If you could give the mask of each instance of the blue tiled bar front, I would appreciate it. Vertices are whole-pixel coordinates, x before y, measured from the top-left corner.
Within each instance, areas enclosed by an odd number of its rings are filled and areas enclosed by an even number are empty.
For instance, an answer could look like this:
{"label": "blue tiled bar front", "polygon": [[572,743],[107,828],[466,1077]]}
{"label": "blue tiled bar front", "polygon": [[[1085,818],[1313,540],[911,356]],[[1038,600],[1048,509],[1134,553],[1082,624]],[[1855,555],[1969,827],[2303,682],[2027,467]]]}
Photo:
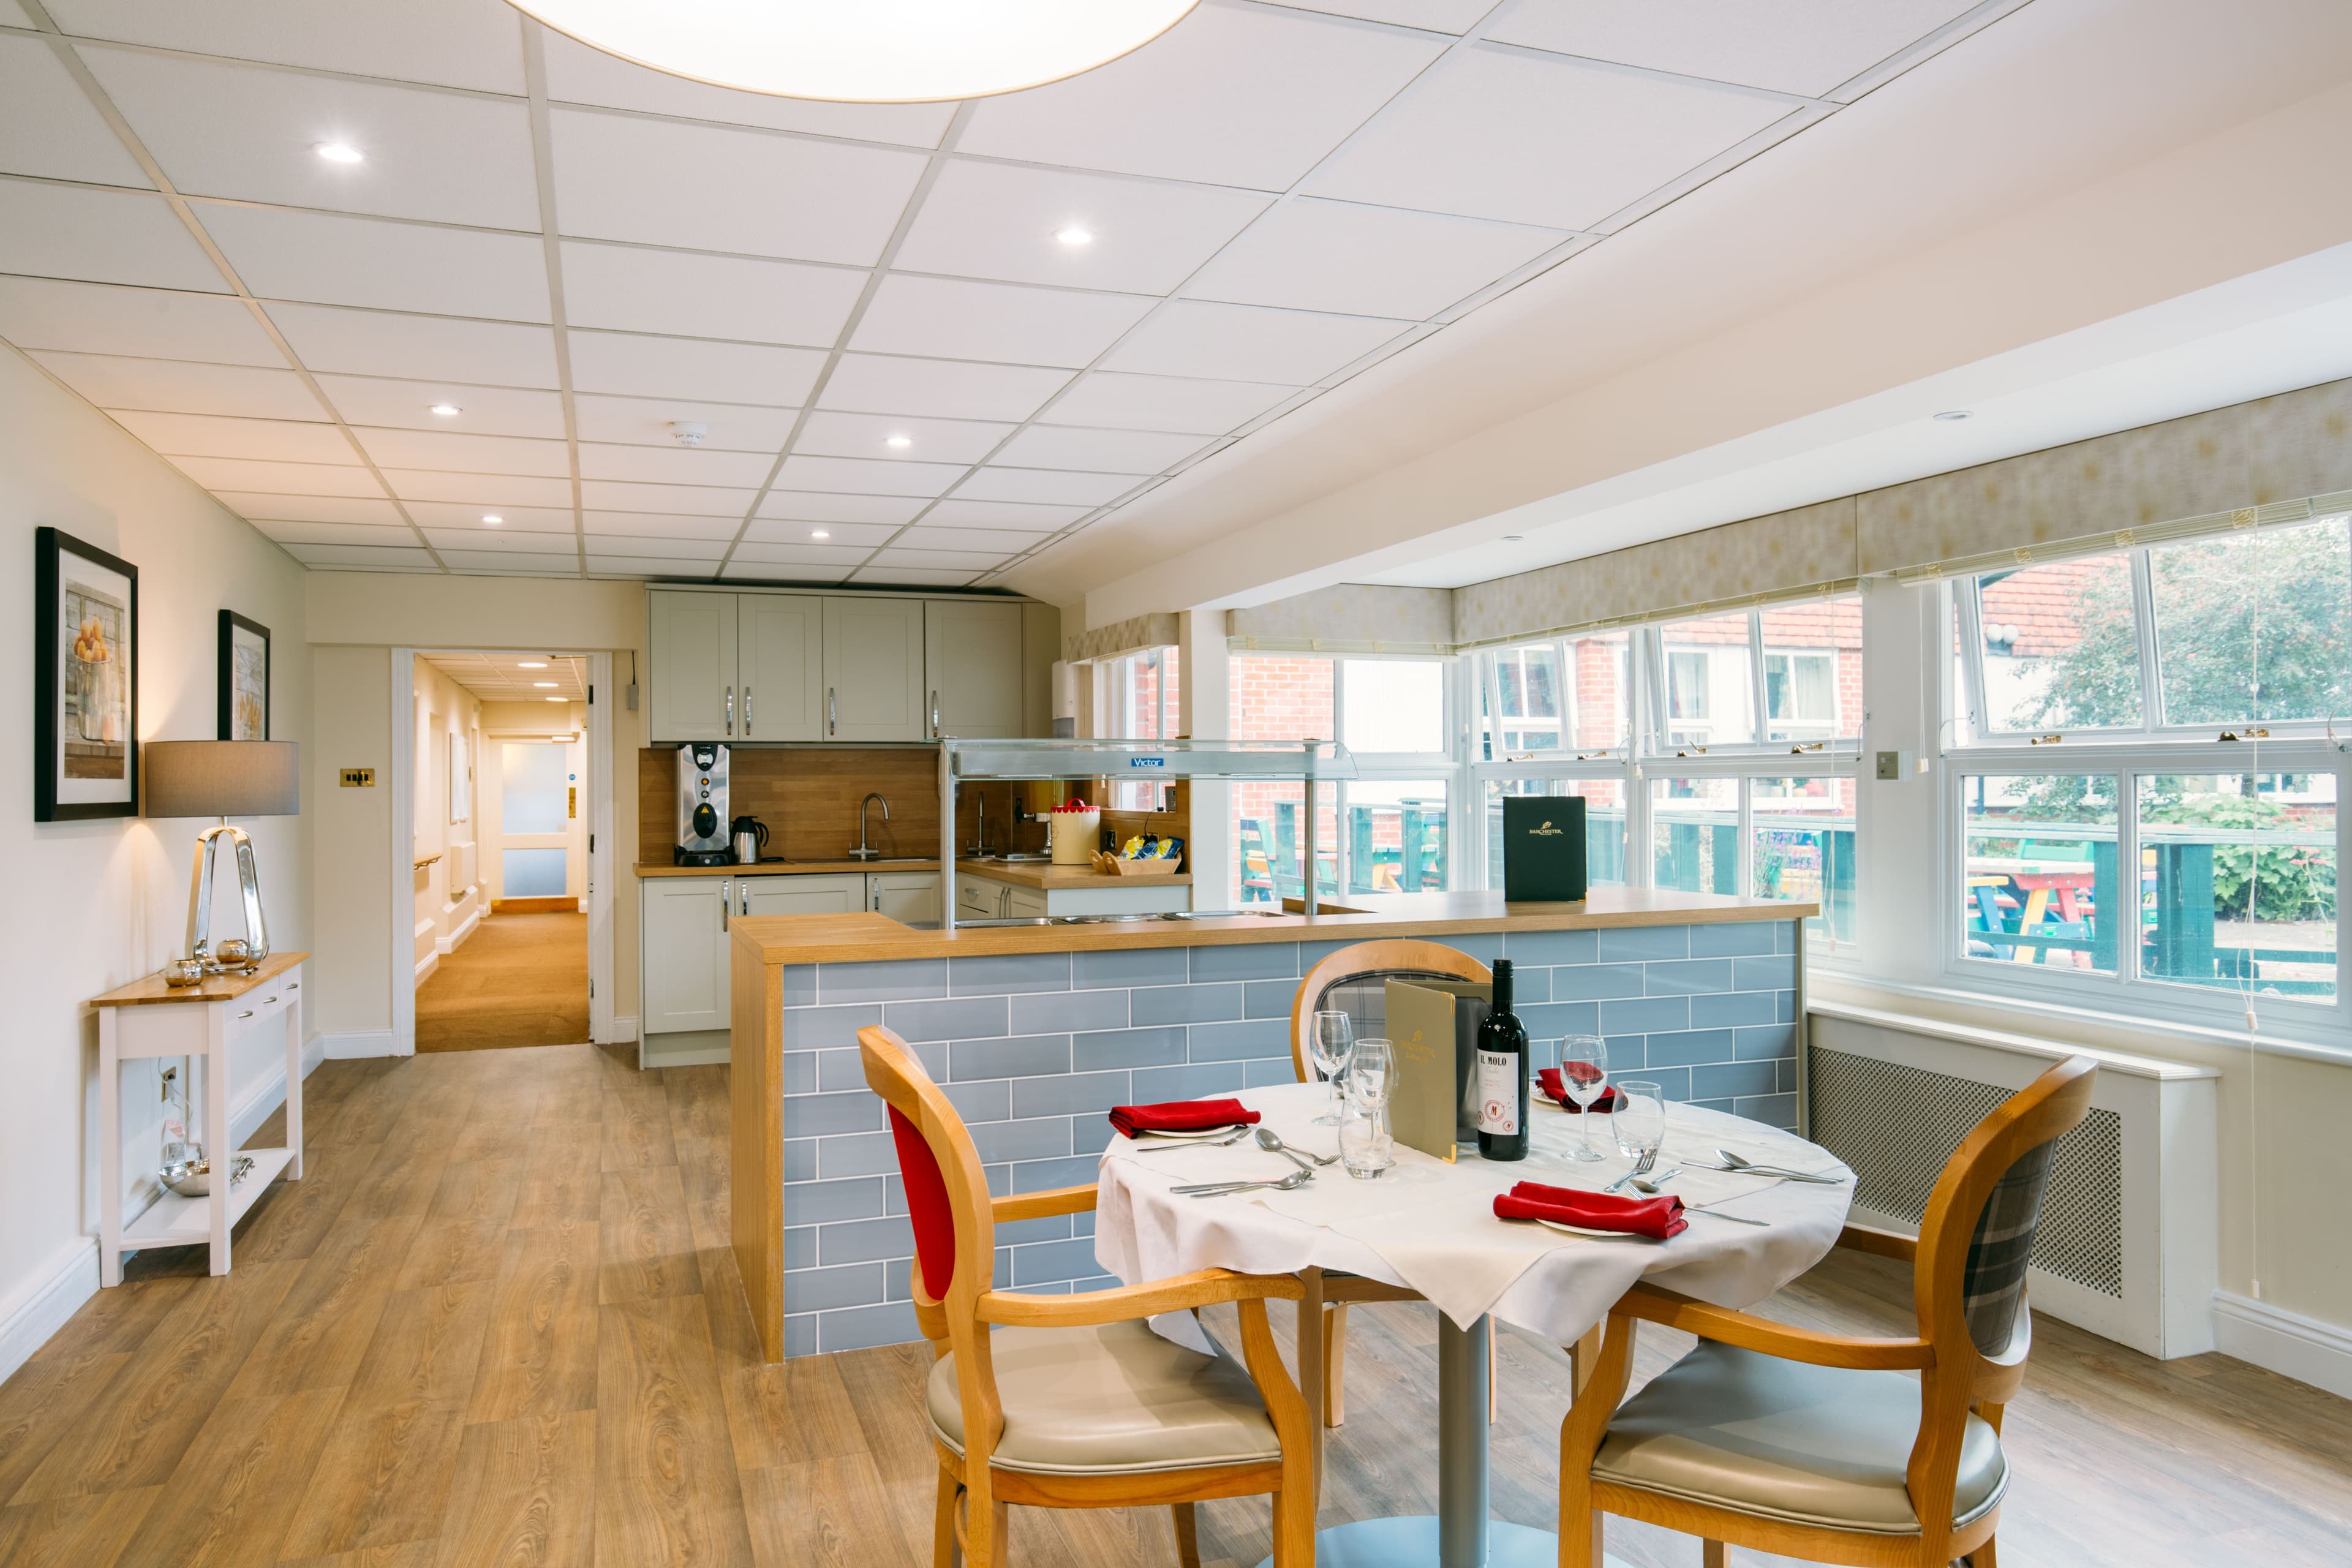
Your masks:
{"label": "blue tiled bar front", "polygon": [[[1268,940],[1093,951],[995,953],[910,957],[781,964],[776,1103],[781,1128],[781,1353],[792,1357],[918,1339],[908,1292],[912,1240],[884,1106],[863,1084],[856,1031],[880,1023],[908,1040],[965,1119],[997,1194],[1092,1183],[1110,1106],[1184,1098],[1292,1080],[1288,1017],[1300,975],[1330,951],[1390,931],[1323,938],[1298,941],[1297,929],[1265,931]],[[1798,918],[1756,919],[1728,922],[1426,933],[1482,961],[1514,960],[1520,1013],[1535,1038],[1598,1032],[1609,1040],[1611,1070],[1660,1080],[1667,1094],[1790,1127],[1797,1121]],[[998,1285],[1049,1293],[1105,1284],[1094,1258],[1090,1214],[999,1226]],[[743,1020],[738,1020],[737,1072],[743,1073]]]}

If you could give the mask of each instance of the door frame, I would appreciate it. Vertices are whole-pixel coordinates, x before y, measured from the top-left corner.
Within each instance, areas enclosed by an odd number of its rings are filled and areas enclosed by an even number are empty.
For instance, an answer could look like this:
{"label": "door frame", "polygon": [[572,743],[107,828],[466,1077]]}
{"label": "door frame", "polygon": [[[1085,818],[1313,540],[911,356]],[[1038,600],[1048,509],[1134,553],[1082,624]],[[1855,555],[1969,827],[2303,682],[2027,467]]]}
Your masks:
{"label": "door frame", "polygon": [[[403,842],[414,829],[415,659],[421,652],[538,653],[545,650],[469,647],[420,648],[404,646],[391,649],[390,834],[387,847],[392,887],[388,958],[391,982],[392,1056],[412,1056],[415,1053],[415,913],[413,851]],[[613,755],[614,733],[610,700],[613,656],[610,650],[556,650],[560,657],[581,657],[588,660],[590,699],[585,733],[589,815],[587,960],[590,984],[590,1044],[614,1040],[614,931]]]}

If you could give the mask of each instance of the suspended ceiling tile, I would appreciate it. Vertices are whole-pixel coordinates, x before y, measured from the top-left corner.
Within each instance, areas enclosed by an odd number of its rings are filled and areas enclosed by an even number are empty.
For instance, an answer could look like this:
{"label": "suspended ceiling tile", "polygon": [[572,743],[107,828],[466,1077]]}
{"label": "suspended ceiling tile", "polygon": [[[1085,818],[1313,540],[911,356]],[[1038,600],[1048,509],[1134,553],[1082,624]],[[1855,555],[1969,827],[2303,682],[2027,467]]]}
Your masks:
{"label": "suspended ceiling tile", "polygon": [[1104,368],[1146,374],[1301,384],[1318,382],[1399,335],[1403,326],[1392,320],[1173,300],[1106,357]]}
{"label": "suspended ceiling tile", "polygon": [[262,493],[215,489],[215,499],[234,512],[259,525],[279,521],[311,521],[329,523],[403,526],[400,510],[379,492],[374,498]]}
{"label": "suspended ceiling tile", "polygon": [[863,566],[846,580],[859,586],[960,586],[968,584],[978,573],[971,569],[947,570],[904,565]]}
{"label": "suspended ceiling tile", "polygon": [[271,463],[264,458],[202,458],[198,456],[175,456],[166,461],[210,491],[230,491],[230,488],[287,496],[383,496],[383,487],[353,458],[350,467],[340,463]]}
{"label": "suspended ceiling tile", "polygon": [[221,295],[196,295],[33,278],[0,276],[0,337],[20,347],[279,368],[286,359],[242,300]]}
{"label": "suspended ceiling tile", "polygon": [[646,538],[714,540],[722,543],[733,538],[740,527],[740,513],[719,516],[600,510],[587,510],[583,513],[583,531],[590,535],[614,535]]}
{"label": "suspended ceiling tile", "polygon": [[1032,90],[980,100],[957,146],[963,153],[1270,190],[1289,187],[1441,53],[1447,41],[1265,7],[1203,5],[1145,48],[1090,72]]}
{"label": "suspended ceiling tile", "polygon": [[1417,321],[1429,319],[1570,238],[1560,231],[1384,207],[1301,198],[1282,205],[1211,262],[1184,287],[1187,298]]}
{"label": "suspended ceiling tile", "polygon": [[735,549],[733,559],[740,562],[853,567],[863,563],[872,552],[866,547],[814,543],[780,543],[745,542]]}
{"label": "suspended ceiling tile", "polygon": [[[896,270],[1147,294],[1168,294],[1268,206],[1265,195],[1066,170],[957,160],[949,163],[927,195],[892,264]],[[1088,235],[1087,244],[1066,243],[1058,237],[1074,229]]]}
{"label": "suspended ceiling tile", "polygon": [[358,525],[322,521],[256,521],[254,525],[267,536],[282,544],[350,544],[415,549],[417,541],[415,531],[404,525]]}
{"label": "suspended ceiling tile", "polygon": [[108,123],[45,41],[30,37],[0,37],[0,172],[97,184],[151,188],[151,184]]}
{"label": "suspended ceiling tile", "polygon": [[551,31],[543,34],[549,95],[555,101],[643,110],[670,116],[930,148],[937,145],[956,109],[952,102],[913,104],[856,104],[820,102],[713,87],[623,60]]}
{"label": "suspended ceiling tile", "polygon": [[507,506],[567,507],[572,503],[571,481],[562,479],[414,469],[383,469],[385,481],[403,501],[446,501],[479,507],[487,512]]}
{"label": "suspended ceiling tile", "polygon": [[1029,549],[1051,535],[1040,532],[1024,532],[971,528],[939,528],[918,526],[906,530],[891,542],[895,547],[907,549],[962,551],[1007,554]]}
{"label": "suspended ceiling tile", "polygon": [[[901,531],[894,525],[838,521],[780,521],[762,518],[754,520],[744,531],[744,543],[780,547],[804,544],[820,544],[828,547],[856,547],[862,552],[886,542]],[[815,536],[821,532],[826,537],[821,541]]]}
{"label": "suspended ceiling tile", "polygon": [[715,563],[727,554],[730,541],[679,535],[596,535],[588,541],[590,552],[602,556],[624,555],[643,558],[665,558],[685,563]]}
{"label": "suspended ceiling tile", "polygon": [[808,584],[829,584],[843,582],[848,574],[839,566],[822,566],[810,563],[777,563],[738,559],[728,565],[720,575],[728,582]]}
{"label": "suspended ceiling tile", "polygon": [[892,415],[1016,422],[1028,417],[1071,378],[1067,370],[849,353],[842,355],[817,402],[822,408]]}
{"label": "suspended ceiling tile", "polygon": [[[527,108],[520,102],[121,49],[89,47],[80,52],[99,81],[181,194],[502,228],[535,230],[540,224]],[[347,145],[363,154],[357,164],[328,161],[316,149],[331,142]]]}
{"label": "suspended ceiling tile", "polygon": [[1150,310],[1155,301],[1143,297],[894,274],[883,279],[850,342],[864,353],[937,355],[952,359],[1080,368],[1097,357]]}
{"label": "suspended ceiling tile", "polygon": [[532,388],[557,388],[553,334],[547,327],[275,302],[265,309],[306,365],[315,372]]}
{"label": "suspended ceiling tile", "polygon": [[878,569],[901,567],[945,571],[958,570],[977,571],[1002,565],[1006,558],[1002,552],[912,550],[893,547],[876,552],[872,564]]}
{"label": "suspended ceiling tile", "polygon": [[216,293],[230,291],[218,270],[160,195],[40,183],[0,178],[0,271],[31,276]]}
{"label": "suspended ceiling tile", "polygon": [[826,356],[814,350],[633,334],[574,331],[569,334],[574,385],[576,389],[638,397],[680,397],[757,405],[798,405],[804,401]]}
{"label": "suspended ceiling tile", "polygon": [[960,496],[944,499],[922,514],[921,521],[928,527],[976,528],[1028,531],[1054,531],[1069,525],[1094,509],[1084,505],[1051,505],[972,500]]}
{"label": "suspended ceiling tile", "polygon": [[1600,0],[1551,0],[1548,5],[1514,6],[1486,36],[1499,41],[1810,96],[1822,96],[1971,9],[1974,0],[1781,0],[1765,8],[1739,0],[1684,0],[1670,11]]}
{"label": "suspended ceiling tile", "polygon": [[911,521],[928,503],[926,497],[810,492],[781,488],[770,490],[757,512],[758,517],[795,522],[899,525]]}
{"label": "suspended ceiling tile", "polygon": [[582,442],[578,452],[583,478],[698,485],[757,487],[764,483],[775,461],[774,454],[686,447]]}
{"label": "suspended ceiling tile", "polygon": [[562,247],[566,319],[572,326],[829,348],[836,340],[866,279],[866,272],[851,268],[568,240]]}
{"label": "suspended ceiling tile", "polygon": [[[982,459],[1018,427],[1013,423],[925,419],[894,416],[818,411],[812,412],[794,444],[795,453],[825,456],[892,458],[970,463]],[[905,438],[908,445],[899,448],[889,444],[894,437]]]}
{"label": "suspended ceiling tile", "polygon": [[1496,8],[1497,0],[1284,0],[1296,8],[1359,18],[1459,36]]}
{"label": "suspended ceiling tile", "polygon": [[1500,49],[1474,47],[1457,56],[1307,181],[1306,189],[1318,195],[1561,228],[1587,228],[1791,112],[1787,102],[1752,93]]}
{"label": "suspended ceiling tile", "polygon": [[500,531],[477,527],[472,529],[427,527],[425,535],[437,550],[453,551],[532,555],[572,555],[577,552],[577,537],[571,532]]}
{"label": "suspended ceiling tile", "polygon": [[1143,476],[993,467],[979,469],[955,489],[957,500],[1092,506],[1105,505],[1134,488]]}
{"label": "suspended ceiling tile", "polygon": [[569,453],[563,441],[398,428],[363,427],[354,430],[371,458],[381,467],[471,474],[567,478],[571,472]]}
{"label": "suspended ceiling tile", "polygon": [[231,415],[257,418],[324,421],[329,416],[295,372],[251,366],[30,350],[29,356],[85,398],[102,408]]}
{"label": "suspended ceiling tile", "polygon": [[964,475],[967,468],[958,464],[874,460],[795,455],[787,458],[776,480],[778,487],[801,491],[828,491],[883,496],[924,497],[939,495]]}
{"label": "suspended ceiling tile", "polygon": [[1192,455],[1205,444],[1200,436],[1147,431],[1079,428],[1038,425],[1024,429],[996,456],[996,462],[1018,468],[1070,469],[1122,474],[1156,474]]}
{"label": "suspended ceiling tile", "polygon": [[558,109],[551,113],[554,176],[561,226],[565,235],[868,267],[877,260],[925,164],[925,155],[912,151],[782,136],[763,132],[646,120],[591,110]]}
{"label": "suspended ceiling tile", "polygon": [[665,557],[610,556],[592,555],[588,558],[588,569],[592,574],[662,579],[708,580],[715,574],[716,562],[684,561]]}
{"label": "suspended ceiling tile", "polygon": [[[415,521],[426,528],[507,534],[525,532],[572,534],[575,531],[575,518],[570,506],[496,505],[434,500],[404,500],[404,509]],[[500,520],[494,525],[485,521],[493,515]]]}
{"label": "suspended ceiling tile", "polygon": [[579,558],[575,549],[554,554],[525,554],[505,551],[461,550],[438,550],[445,563],[454,570],[502,570],[517,574],[576,576]]}
{"label": "suspended ceiling tile", "polygon": [[305,543],[287,546],[289,552],[306,564],[374,571],[394,570],[436,572],[440,570],[422,546],[409,548]]}
{"label": "suspended ceiling tile", "polygon": [[740,521],[749,510],[757,489],[583,479],[581,489],[583,507],[616,511],[673,512],[706,516],[727,516]]}
{"label": "suspended ceiling tile", "polygon": [[353,216],[200,201],[194,204],[198,217],[251,291],[263,299],[541,323],[551,319],[541,243],[535,237]]}
{"label": "suspended ceiling tile", "polygon": [[1255,383],[1096,371],[1082,377],[1039,416],[1042,423],[1214,436],[1224,434],[1292,397],[1297,387]]}
{"label": "suspended ceiling tile", "polygon": [[148,446],[163,455],[262,459],[274,462],[337,465],[360,461],[341,431],[331,424],[236,417],[196,414],[117,410],[111,416]]}
{"label": "suspended ceiling tile", "polygon": [[[563,435],[562,399],[556,392],[516,387],[321,374],[316,379],[341,416],[352,424],[483,435],[561,438]],[[459,409],[454,416],[433,414],[436,405]]]}
{"label": "suspended ceiling tile", "polygon": [[47,0],[51,16],[67,32],[222,56],[516,95],[524,93],[519,16],[510,7],[486,0],[408,0],[391,7],[372,0],[178,0],[164,5],[148,0]]}
{"label": "suspended ceiling tile", "polygon": [[583,394],[574,397],[575,418],[581,440],[664,447],[676,446],[675,423],[699,423],[709,426],[702,446],[707,449],[775,453],[789,437],[796,414],[794,409],[702,402],[680,398],[635,398]]}

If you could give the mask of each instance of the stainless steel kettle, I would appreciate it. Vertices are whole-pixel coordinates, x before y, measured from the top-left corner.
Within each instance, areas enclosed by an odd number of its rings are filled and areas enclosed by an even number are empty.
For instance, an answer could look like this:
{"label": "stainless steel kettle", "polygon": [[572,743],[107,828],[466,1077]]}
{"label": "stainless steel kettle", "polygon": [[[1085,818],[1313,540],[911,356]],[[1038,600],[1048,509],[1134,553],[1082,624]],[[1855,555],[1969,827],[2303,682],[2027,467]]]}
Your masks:
{"label": "stainless steel kettle", "polygon": [[734,862],[746,865],[757,863],[770,837],[770,830],[756,818],[748,815],[735,817],[730,826],[730,839]]}

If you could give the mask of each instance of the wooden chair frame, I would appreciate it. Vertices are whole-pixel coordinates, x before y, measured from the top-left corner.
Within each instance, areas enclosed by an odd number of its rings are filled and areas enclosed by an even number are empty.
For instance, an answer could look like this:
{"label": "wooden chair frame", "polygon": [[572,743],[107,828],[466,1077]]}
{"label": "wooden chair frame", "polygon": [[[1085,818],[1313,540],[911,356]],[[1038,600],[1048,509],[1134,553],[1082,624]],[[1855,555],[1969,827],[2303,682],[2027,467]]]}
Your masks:
{"label": "wooden chair frame", "polygon": [[[1302,1396],[1287,1373],[1268,1324],[1267,1299],[1299,1300],[1304,1290],[1298,1278],[1207,1269],[1136,1286],[1053,1296],[993,1289],[995,1223],[1092,1211],[1097,1190],[1090,1185],[992,1198],[977,1152],[958,1113],[898,1036],[878,1026],[857,1033],[867,1085],[915,1128],[938,1164],[954,1223],[955,1272],[943,1298],[927,1289],[919,1258],[913,1266],[911,1290],[919,1326],[940,1357],[954,1353],[963,1418],[963,1455],[934,1438],[940,1470],[934,1532],[935,1568],[997,1568],[1006,1561],[1008,1505],[1071,1508],[1170,1506],[1183,1568],[1199,1568],[1193,1508],[1199,1500],[1270,1492],[1274,1509],[1274,1558],[1286,1568],[1312,1568],[1316,1505],[1311,1422]],[[1238,1305],[1244,1359],[1276,1428],[1282,1456],[1277,1461],[1132,1474],[1051,1475],[997,1468],[990,1461],[1004,1426],[992,1358],[990,1326],[1071,1327],[1109,1323],[1229,1301]]]}
{"label": "wooden chair frame", "polygon": [[[1301,1301],[1298,1328],[1300,1376],[1309,1405],[1319,1411],[1323,1426],[1336,1428],[1345,1422],[1343,1375],[1348,1305],[1357,1302],[1424,1300],[1418,1292],[1372,1280],[1313,1270],[1307,1280],[1310,1299]],[[1295,1073],[1301,1083],[1315,1081],[1306,1042],[1316,1003],[1329,987],[1350,977],[1381,973],[1422,973],[1476,984],[1490,984],[1493,976],[1486,965],[1454,949],[1423,940],[1395,939],[1367,942],[1336,951],[1315,964],[1301,981],[1294,998],[1291,1037]],[[1492,1362],[1496,1337],[1489,1335],[1490,1420],[1495,1413],[1496,1381]]]}
{"label": "wooden chair frame", "polygon": [[[1853,1568],[1941,1568],[1961,1557],[1973,1568],[1995,1568],[1999,1504],[1961,1530],[1952,1526],[1957,1475],[1968,1415],[1974,1411],[1999,1433],[2004,1406],[2022,1384],[2031,1338],[2031,1311],[2021,1300],[2011,1344],[1996,1358],[1978,1351],[1963,1316],[1964,1273],[1975,1227],[1994,1186],[2021,1156],[2072,1130],[2088,1112],[2096,1064],[2077,1057],[2049,1069],[1981,1121],[1948,1161],[1932,1193],[1918,1238],[1849,1224],[1835,1245],[1912,1263],[1916,1334],[1907,1338],[1875,1338],[1820,1333],[1707,1304],[1654,1286],[1637,1286],[1614,1306],[1605,1325],[1580,1347],[1580,1372],[1591,1368],[1562,1426],[1560,1568],[1601,1568],[1604,1515],[1639,1519],[1705,1539],[1706,1568],[1723,1568],[1725,1542]],[[1890,1536],[1775,1521],[1596,1479],[1591,1467],[1628,1385],[1636,1321],[1650,1321],[1707,1339],[1814,1365],[1867,1370],[1914,1370],[1921,1378],[1921,1421],[1906,1468],[1906,1487],[1922,1528],[1918,1535]]]}

